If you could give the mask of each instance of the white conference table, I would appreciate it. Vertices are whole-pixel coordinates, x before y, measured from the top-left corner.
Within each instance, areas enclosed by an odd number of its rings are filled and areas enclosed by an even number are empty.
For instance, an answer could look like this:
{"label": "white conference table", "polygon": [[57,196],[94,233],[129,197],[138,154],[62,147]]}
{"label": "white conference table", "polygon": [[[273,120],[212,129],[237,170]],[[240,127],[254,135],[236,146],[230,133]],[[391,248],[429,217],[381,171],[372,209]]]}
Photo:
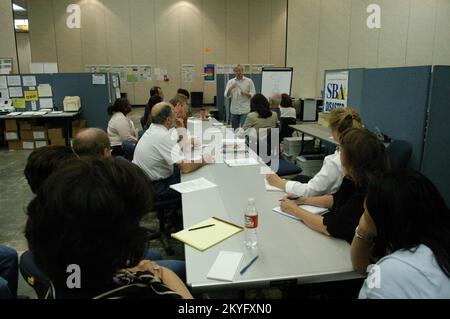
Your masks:
{"label": "white conference table", "polygon": [[[259,169],[264,165],[231,168],[222,162],[203,167],[192,173],[182,176],[182,182],[203,177],[218,185],[218,187],[182,195],[183,219],[185,228],[211,217],[215,216],[236,224],[244,226],[244,211],[249,197],[255,198],[256,206],[259,212],[258,241],[258,260],[241,276],[238,270],[232,283],[207,279],[207,274],[220,251],[233,251],[245,253],[241,267],[247,264],[256,253],[244,246],[244,231],[203,252],[185,245],[187,284],[195,291],[222,289],[240,289],[275,286],[288,283],[293,284],[311,283],[361,278],[353,270],[350,258],[350,245],[345,241],[325,236],[310,229],[302,223],[271,211],[274,207],[279,206],[279,201],[285,193],[265,191],[264,176]],[[211,127],[213,120],[199,124],[204,130]]]}
{"label": "white conference table", "polygon": [[331,133],[331,129],[321,126],[316,122],[314,123],[309,123],[293,125],[290,125],[290,127],[299,132],[302,133],[302,141],[304,140],[304,136],[305,134],[321,140],[321,141],[325,141],[337,146],[339,143],[338,141],[334,140]]}

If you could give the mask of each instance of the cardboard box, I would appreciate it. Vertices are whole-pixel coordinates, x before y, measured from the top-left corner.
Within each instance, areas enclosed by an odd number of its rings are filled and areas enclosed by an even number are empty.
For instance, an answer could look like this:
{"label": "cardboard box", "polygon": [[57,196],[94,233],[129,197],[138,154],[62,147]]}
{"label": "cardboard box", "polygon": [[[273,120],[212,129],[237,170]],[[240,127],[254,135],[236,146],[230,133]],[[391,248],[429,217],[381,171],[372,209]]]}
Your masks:
{"label": "cardboard box", "polygon": [[8,144],[8,149],[11,150],[22,150],[22,142],[20,141],[9,141]]}
{"label": "cardboard box", "polygon": [[50,141],[50,145],[55,146],[66,146],[66,142],[65,139],[51,139]]}
{"label": "cardboard box", "polygon": [[47,132],[47,128],[43,126],[32,126],[33,138],[35,140],[46,140],[48,139]]}
{"label": "cardboard box", "polygon": [[38,148],[44,147],[48,145],[48,141],[47,140],[43,140],[41,141],[35,141],[35,146],[36,150]]}
{"label": "cardboard box", "polygon": [[32,128],[32,126],[30,122],[26,121],[18,121],[19,129],[22,130],[31,130]]}
{"label": "cardboard box", "polygon": [[63,129],[61,128],[50,128],[52,129],[48,129],[48,138],[51,140],[64,139],[63,133]]}
{"label": "cardboard box", "polygon": [[22,148],[25,150],[34,150],[35,148],[35,142],[33,141],[24,141],[26,140],[22,141]]}
{"label": "cardboard box", "polygon": [[6,119],[5,122],[5,130],[8,131],[18,131],[17,125],[17,121],[13,119]]}
{"label": "cardboard box", "polygon": [[20,139],[25,140],[33,140],[33,132],[30,130],[21,130],[20,133]]}
{"label": "cardboard box", "polygon": [[6,131],[5,132],[5,140],[8,141],[15,141],[19,140],[19,136],[18,132]]}

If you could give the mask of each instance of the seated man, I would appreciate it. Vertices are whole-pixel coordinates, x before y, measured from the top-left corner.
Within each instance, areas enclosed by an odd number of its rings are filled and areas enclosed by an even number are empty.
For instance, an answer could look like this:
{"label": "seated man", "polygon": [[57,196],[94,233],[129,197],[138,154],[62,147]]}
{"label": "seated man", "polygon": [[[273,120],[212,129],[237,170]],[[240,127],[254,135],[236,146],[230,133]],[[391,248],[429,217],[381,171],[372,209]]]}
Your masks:
{"label": "seated man", "polygon": [[16,298],[17,294],[18,276],[18,259],[17,252],[13,249],[0,245],[0,299],[11,299]]}
{"label": "seated man", "polygon": [[152,123],[150,127],[144,134],[136,148],[133,163],[141,167],[152,180],[156,197],[162,199],[174,197],[179,197],[178,193],[170,189],[170,185],[180,183],[180,178],[179,171],[184,174],[194,171],[207,164],[205,158],[199,163],[194,163],[186,160],[181,148],[171,129],[175,126],[175,116],[173,106],[166,102],[162,102],[154,106],[152,110]]}
{"label": "seated man", "polygon": [[96,128],[89,128],[79,132],[73,141],[73,151],[79,156],[87,156],[102,157],[107,158],[111,156],[111,146],[110,141],[107,134],[103,130]]}

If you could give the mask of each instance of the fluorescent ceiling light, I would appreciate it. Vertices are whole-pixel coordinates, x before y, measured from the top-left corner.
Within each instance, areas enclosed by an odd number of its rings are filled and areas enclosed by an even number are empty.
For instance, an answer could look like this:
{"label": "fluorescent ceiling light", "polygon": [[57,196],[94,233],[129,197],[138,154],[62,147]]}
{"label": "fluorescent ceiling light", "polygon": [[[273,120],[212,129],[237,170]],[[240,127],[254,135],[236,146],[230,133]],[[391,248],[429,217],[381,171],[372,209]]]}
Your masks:
{"label": "fluorescent ceiling light", "polygon": [[22,7],[18,5],[14,4],[13,5],[13,11],[25,11],[27,10]]}

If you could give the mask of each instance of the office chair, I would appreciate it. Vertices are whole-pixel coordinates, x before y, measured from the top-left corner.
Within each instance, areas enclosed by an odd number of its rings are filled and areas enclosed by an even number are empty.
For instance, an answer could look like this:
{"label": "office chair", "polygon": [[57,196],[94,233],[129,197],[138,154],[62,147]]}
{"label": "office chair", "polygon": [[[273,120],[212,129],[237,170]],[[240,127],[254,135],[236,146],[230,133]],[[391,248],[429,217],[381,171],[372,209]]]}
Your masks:
{"label": "office chair", "polygon": [[280,118],[280,141],[284,141],[282,140],[287,137],[292,137],[293,134],[295,130],[289,126],[291,125],[295,125],[296,123],[296,119],[292,118]]}
{"label": "office chair", "polygon": [[386,149],[387,154],[390,160],[391,167],[395,169],[402,168],[406,168],[408,164],[412,154],[412,146],[409,142],[402,140],[396,140],[392,141]]}

